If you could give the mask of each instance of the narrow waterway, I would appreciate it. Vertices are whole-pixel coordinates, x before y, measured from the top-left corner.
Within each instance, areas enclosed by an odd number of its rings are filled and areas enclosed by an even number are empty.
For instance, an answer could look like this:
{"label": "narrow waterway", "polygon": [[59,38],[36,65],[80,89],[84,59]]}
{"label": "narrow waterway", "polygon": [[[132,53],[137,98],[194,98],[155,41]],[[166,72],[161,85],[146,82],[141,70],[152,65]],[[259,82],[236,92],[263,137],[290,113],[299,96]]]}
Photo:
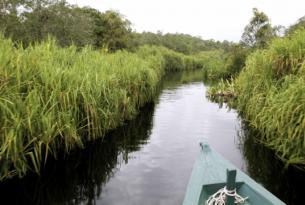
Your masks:
{"label": "narrow waterway", "polygon": [[[249,135],[253,135],[240,120],[235,110],[229,110],[209,101],[205,96],[206,87],[202,81],[202,76],[200,72],[190,73],[176,73],[166,79],[155,102],[144,106],[136,118],[110,133],[104,139],[90,144],[84,149],[75,151],[69,155],[60,157],[56,160],[49,160],[41,176],[29,175],[21,180],[17,179],[10,180],[0,183],[0,195],[2,200],[8,200],[10,204],[44,204],[48,205],[67,204],[130,205],[178,205],[182,203],[187,185],[194,162],[199,152],[199,142],[203,140],[208,141],[211,146],[238,167],[248,173],[281,198],[291,205],[300,198],[298,194],[300,179],[305,182],[304,178],[299,178],[291,184],[289,180],[304,175],[293,171],[279,171],[284,167],[271,153],[249,139]],[[289,190],[289,186],[293,187],[293,194]]]}
{"label": "narrow waterway", "polygon": [[151,128],[146,144],[137,151],[130,154],[128,163],[121,165],[114,175],[105,186],[100,198],[97,200],[97,204],[113,205],[125,204],[132,205],[176,205],[182,203],[185,191],[194,162],[199,152],[199,142],[202,140],[208,140],[212,146],[239,167],[243,167],[243,161],[240,152],[237,148],[235,137],[236,131],[239,127],[236,113],[223,108],[219,108],[218,105],[210,102],[205,97],[205,93],[206,87],[200,82],[192,82],[164,88],[154,109]]}

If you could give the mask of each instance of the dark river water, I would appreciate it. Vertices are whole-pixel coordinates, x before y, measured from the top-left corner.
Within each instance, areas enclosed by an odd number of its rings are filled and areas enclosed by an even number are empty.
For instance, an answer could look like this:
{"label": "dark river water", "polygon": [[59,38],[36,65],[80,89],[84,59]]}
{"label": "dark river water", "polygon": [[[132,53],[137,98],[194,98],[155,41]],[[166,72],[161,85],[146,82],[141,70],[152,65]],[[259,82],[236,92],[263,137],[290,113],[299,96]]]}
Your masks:
{"label": "dark river water", "polygon": [[0,183],[0,197],[4,204],[40,204],[53,205],[62,204],[133,205],[181,205],[194,162],[199,152],[199,142],[203,140],[208,141],[211,146],[235,165],[246,172],[288,204],[305,204],[302,198],[302,187],[305,183],[304,172],[292,168],[284,169],[284,166],[271,152],[255,142],[252,137],[258,133],[248,128],[246,124],[242,122],[235,111],[211,102],[205,97],[206,87],[202,80],[201,72],[193,72],[189,73],[176,73],[166,78],[154,103],[148,104],[142,108],[137,117],[110,133],[101,140],[88,144],[85,149],[77,150],[66,156],[62,156],[57,160],[49,160],[40,176],[30,174],[24,178],[10,180]]}

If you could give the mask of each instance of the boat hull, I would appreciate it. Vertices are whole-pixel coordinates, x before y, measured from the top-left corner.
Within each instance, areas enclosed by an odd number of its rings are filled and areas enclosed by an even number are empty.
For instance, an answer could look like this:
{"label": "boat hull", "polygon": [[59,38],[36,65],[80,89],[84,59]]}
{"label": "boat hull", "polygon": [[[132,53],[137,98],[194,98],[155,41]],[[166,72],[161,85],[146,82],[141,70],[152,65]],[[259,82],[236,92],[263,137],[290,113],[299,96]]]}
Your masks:
{"label": "boat hull", "polygon": [[236,181],[237,181],[236,185],[237,193],[243,197],[249,197],[243,205],[285,205],[285,203],[280,200],[262,186],[256,182],[251,178],[228,161],[219,154],[211,149],[207,144],[202,144],[200,154],[198,158],[195,163],[188,186],[184,200],[183,205],[204,205],[206,200],[213,194],[225,186],[226,178],[226,171],[227,169],[231,170],[235,169],[237,172]]}

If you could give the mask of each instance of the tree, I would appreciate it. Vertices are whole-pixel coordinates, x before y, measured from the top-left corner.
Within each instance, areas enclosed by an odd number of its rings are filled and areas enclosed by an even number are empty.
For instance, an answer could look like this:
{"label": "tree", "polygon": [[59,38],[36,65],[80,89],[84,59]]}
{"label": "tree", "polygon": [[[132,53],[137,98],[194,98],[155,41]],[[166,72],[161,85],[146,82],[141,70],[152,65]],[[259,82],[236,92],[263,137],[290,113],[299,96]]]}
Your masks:
{"label": "tree", "polygon": [[130,21],[126,19],[119,13],[115,11],[111,11],[109,10],[102,14],[102,21],[101,26],[102,24],[103,28],[101,32],[101,41],[104,47],[108,49],[108,51],[112,52],[121,49],[127,48],[131,37],[131,25]]}
{"label": "tree", "polygon": [[17,40],[22,36],[23,32],[22,28],[22,24],[20,20],[20,15],[19,9],[20,7],[27,8],[28,1],[24,0],[1,0],[0,7],[0,32],[2,32],[7,36],[11,37],[12,39]]}
{"label": "tree", "polygon": [[292,25],[287,29],[285,33],[288,35],[289,35],[295,32],[296,30],[301,29],[305,29],[305,16],[304,16],[300,18],[296,23]]}
{"label": "tree", "polygon": [[78,11],[81,12],[86,15],[89,16],[93,24],[93,45],[95,48],[99,48],[103,47],[103,34],[105,29],[106,29],[103,24],[103,14],[99,11],[93,8],[88,7],[84,7],[82,8],[77,8]]}
{"label": "tree", "polygon": [[11,37],[15,41],[22,42],[25,46],[33,42],[42,41],[50,35],[56,38],[59,44],[63,46],[69,45],[73,43],[78,46],[91,45],[93,44],[93,24],[90,16],[79,11],[77,8],[70,5],[64,0],[4,0],[0,4],[0,30],[7,36]]}
{"label": "tree", "polygon": [[46,6],[38,6],[34,8],[31,12],[24,14],[25,19],[24,24],[26,28],[26,39],[24,39],[24,42],[28,42],[39,41],[43,40],[49,35],[55,37],[61,46],[67,46],[72,44],[72,43],[79,47],[93,44],[93,23],[90,17],[82,12],[81,12],[76,8],[71,6],[64,1],[61,1],[54,4]]}
{"label": "tree", "polygon": [[238,44],[234,45],[231,45],[229,49],[228,47],[226,62],[226,67],[227,73],[228,73],[232,76],[238,74],[242,69],[245,65],[245,62],[248,55],[249,54],[248,49],[243,47]]}
{"label": "tree", "polygon": [[88,7],[78,8],[78,10],[89,16],[93,22],[94,26],[93,30],[94,36],[94,48],[105,48],[109,51],[112,52],[119,49],[124,49],[129,47],[130,41],[132,37],[131,30],[131,26],[130,28],[131,23],[126,19],[118,12],[109,10],[103,13],[95,9]]}
{"label": "tree", "polygon": [[163,46],[175,51],[186,54],[193,54],[198,53],[202,51],[206,51],[216,49],[223,49],[226,51],[229,49],[232,43],[228,41],[221,42],[212,40],[204,40],[199,37],[195,37],[187,34],[179,34],[181,33],[169,34],[171,33],[162,34],[162,32],[155,33],[147,32],[141,33],[133,33],[134,37],[133,38],[133,46],[138,46],[147,44],[150,45],[154,45]]}
{"label": "tree", "polygon": [[261,12],[259,12],[255,7],[253,10],[253,15],[254,15],[251,19],[249,24],[245,27],[244,32],[242,35],[241,44],[247,47],[262,48],[266,47],[268,42],[269,41],[275,36],[274,31],[274,30],[271,25],[270,21],[268,17],[265,13]]}

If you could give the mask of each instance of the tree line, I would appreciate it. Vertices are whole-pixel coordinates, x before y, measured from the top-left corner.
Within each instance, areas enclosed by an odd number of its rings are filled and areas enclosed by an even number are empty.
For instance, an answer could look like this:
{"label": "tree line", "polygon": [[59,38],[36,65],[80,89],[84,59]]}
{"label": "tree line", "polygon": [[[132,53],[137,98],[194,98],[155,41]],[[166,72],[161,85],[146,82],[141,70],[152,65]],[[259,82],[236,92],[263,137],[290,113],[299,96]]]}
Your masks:
{"label": "tree line", "polygon": [[21,43],[26,46],[35,42],[40,42],[44,40],[49,36],[55,37],[59,45],[64,46],[75,45],[79,47],[90,45],[96,49],[103,49],[110,52],[125,49],[133,51],[140,46],[145,44],[163,46],[178,52],[185,54],[192,54],[204,51],[218,49],[228,50],[234,43],[227,41],[204,40],[199,37],[194,37],[190,35],[178,33],[174,34],[158,32],[157,33],[147,32],[138,33],[132,30],[130,21],[124,16],[117,11],[110,10],[104,12],[88,7],[79,7],[68,3],[64,0],[4,0],[0,5],[0,29],[6,37],[10,37],[13,41]]}
{"label": "tree line", "polygon": [[253,8],[253,16],[250,20],[249,24],[244,28],[244,31],[241,38],[240,44],[245,47],[257,49],[264,48],[266,48],[270,42],[274,39],[278,37],[281,37],[293,34],[296,30],[300,29],[305,28],[305,16],[301,17],[295,24],[291,25],[287,28],[281,25],[272,26],[271,22],[269,18],[265,13],[260,11],[256,8]]}
{"label": "tree line", "polygon": [[245,27],[240,39],[239,43],[232,44],[225,49],[224,44],[220,47],[218,52],[210,51],[203,53],[206,57],[205,66],[205,76],[210,79],[232,79],[238,75],[245,65],[248,56],[252,53],[258,50],[267,49],[272,42],[277,39],[293,35],[297,30],[305,28],[305,16],[302,17],[295,23],[286,28],[280,25],[272,25],[270,19],[264,12],[260,11],[256,8],[253,8],[253,15],[249,22]]}
{"label": "tree line", "polygon": [[91,45],[96,48],[103,48],[108,49],[111,51],[121,49],[127,47],[128,39],[131,33],[130,22],[117,12],[113,11],[99,12],[100,11],[87,7],[81,8],[69,4],[65,1],[61,0],[5,0],[0,6],[0,23],[2,30],[6,37],[10,37],[14,41],[23,43],[23,45],[27,46],[32,43],[36,42],[40,42],[44,40],[49,36],[53,36],[61,46],[67,46],[73,44],[79,47],[87,45]]}

